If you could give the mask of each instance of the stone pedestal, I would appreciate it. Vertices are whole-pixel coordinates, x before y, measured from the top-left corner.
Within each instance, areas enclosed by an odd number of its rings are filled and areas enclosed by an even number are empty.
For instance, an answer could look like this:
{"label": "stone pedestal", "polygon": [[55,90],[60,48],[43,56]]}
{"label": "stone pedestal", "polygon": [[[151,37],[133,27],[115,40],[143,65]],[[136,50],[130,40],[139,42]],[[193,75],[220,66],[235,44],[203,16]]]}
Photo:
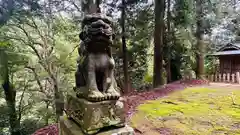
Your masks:
{"label": "stone pedestal", "polygon": [[74,95],[68,95],[67,97],[66,112],[67,116],[72,119],[77,123],[84,133],[88,134],[92,134],[96,133],[103,128],[112,126],[119,127],[124,127],[125,125],[125,120],[124,105],[122,97],[118,100],[111,100],[96,102],[91,102],[87,100],[82,98],[78,98]]}
{"label": "stone pedestal", "polygon": [[[64,116],[60,117],[60,119],[59,129],[60,129],[59,135],[87,135],[83,133],[81,128],[80,128],[78,124],[77,124],[71,120],[66,117],[68,116]],[[108,129],[102,130],[95,135],[134,135],[134,130],[130,127],[126,125],[126,126],[118,128]]]}

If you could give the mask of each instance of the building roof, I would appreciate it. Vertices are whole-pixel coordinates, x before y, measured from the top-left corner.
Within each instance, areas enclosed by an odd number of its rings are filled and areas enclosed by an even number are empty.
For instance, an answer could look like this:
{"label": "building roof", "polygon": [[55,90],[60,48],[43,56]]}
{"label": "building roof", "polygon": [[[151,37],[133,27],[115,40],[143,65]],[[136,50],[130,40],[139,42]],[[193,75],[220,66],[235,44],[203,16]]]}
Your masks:
{"label": "building roof", "polygon": [[231,43],[229,43],[226,45],[222,47],[216,52],[212,54],[210,54],[210,56],[214,56],[227,55],[240,55],[240,38],[236,38],[235,42]]}
{"label": "building roof", "polygon": [[229,43],[226,45],[220,48],[217,52],[228,50],[240,50],[240,42],[239,41],[234,43]]}
{"label": "building roof", "polygon": [[228,55],[240,55],[240,50],[231,50],[227,51],[223,51],[217,52],[213,54],[210,55],[215,56]]}

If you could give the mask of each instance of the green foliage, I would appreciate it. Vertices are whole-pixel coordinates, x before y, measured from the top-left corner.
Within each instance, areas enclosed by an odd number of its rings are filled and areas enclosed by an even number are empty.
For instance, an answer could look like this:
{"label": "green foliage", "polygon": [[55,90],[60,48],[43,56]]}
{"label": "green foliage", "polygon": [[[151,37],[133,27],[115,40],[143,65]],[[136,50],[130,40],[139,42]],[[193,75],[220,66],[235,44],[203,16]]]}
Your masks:
{"label": "green foliage", "polygon": [[144,77],[144,81],[148,83],[152,83],[153,79],[152,75],[151,75],[148,73],[146,73]]}
{"label": "green foliage", "polygon": [[171,52],[172,66],[173,67],[176,69],[172,70],[172,74],[176,75],[172,77],[173,80],[177,79],[181,79],[179,77],[183,75],[184,72],[187,72],[195,69],[196,65],[195,54],[196,51],[195,46],[196,41],[192,31],[191,31],[190,27],[186,28],[182,27],[184,26],[179,26],[175,28],[173,40],[174,40],[174,44],[171,48]]}
{"label": "green foliage", "polygon": [[0,45],[1,48],[6,47],[9,45],[9,42],[4,41],[6,42],[2,41],[1,40]]}
{"label": "green foliage", "polygon": [[[128,38],[128,45],[129,51],[128,49],[129,62],[129,66],[130,76],[132,81],[133,87],[137,89],[141,87],[144,81],[144,76],[147,72],[148,63],[147,61],[149,56],[145,54],[147,54],[150,47],[151,37],[150,33],[152,33],[153,28],[151,23],[152,15],[152,9],[148,6],[144,7],[136,10],[135,12],[138,12],[138,14],[131,16],[131,20],[130,20],[133,25],[134,29],[128,31],[128,32],[133,34]],[[150,30],[149,28],[150,25]]]}
{"label": "green foliage", "polygon": [[21,133],[24,135],[30,135],[36,131],[37,130],[44,127],[45,126],[44,123],[39,122],[39,120],[35,119],[27,119],[21,122]]}
{"label": "green foliage", "polygon": [[[0,37],[8,42],[0,42],[1,54],[7,55],[7,65],[2,62],[6,61],[6,57],[0,57],[1,68],[9,69],[9,76],[14,87],[17,91],[16,98],[16,108],[18,117],[21,121],[21,131],[24,135],[31,134],[39,128],[47,124],[55,123],[54,98],[54,88],[51,74],[55,76],[58,82],[58,87],[60,92],[64,92],[72,88],[74,84],[74,76],[77,54],[75,46],[79,44],[78,34],[79,30],[78,25],[70,19],[55,14],[53,18],[48,12],[41,16],[37,16],[30,14],[23,14],[12,17],[1,29]],[[1,130],[8,134],[9,126],[7,121],[6,124],[1,126]],[[0,101],[4,100],[4,95],[0,95]],[[1,73],[7,73],[1,69]],[[4,120],[1,117],[0,120]],[[7,114],[6,110],[4,113]],[[46,69],[51,69],[50,71]]]}
{"label": "green foliage", "polygon": [[211,75],[209,74],[213,74],[216,73],[219,63],[217,58],[213,57],[206,57],[205,60],[205,73]]}
{"label": "green foliage", "polygon": [[0,107],[0,114],[1,112],[0,119],[0,131],[1,133],[1,129],[7,127],[8,125],[8,118],[7,120],[8,117],[6,111],[7,113],[8,109],[6,105],[1,104]]}
{"label": "green foliage", "polygon": [[193,8],[193,1],[187,0],[175,0],[174,8],[174,12],[175,14],[174,19],[175,25],[179,26],[180,25],[186,27],[187,27],[192,24],[193,24],[193,19],[194,15]]}

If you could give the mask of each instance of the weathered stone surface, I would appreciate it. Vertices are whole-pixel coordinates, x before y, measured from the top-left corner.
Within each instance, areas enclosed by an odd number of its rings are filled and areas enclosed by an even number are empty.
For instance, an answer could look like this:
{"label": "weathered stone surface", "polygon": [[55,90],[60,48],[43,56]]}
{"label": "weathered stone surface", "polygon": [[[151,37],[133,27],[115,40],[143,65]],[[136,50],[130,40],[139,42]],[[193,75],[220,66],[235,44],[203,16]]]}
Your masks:
{"label": "weathered stone surface", "polygon": [[218,77],[216,73],[215,76],[215,80],[213,81],[218,82]]}
{"label": "weathered stone surface", "polygon": [[238,72],[236,72],[236,80],[239,85],[240,83],[240,73]]}
{"label": "weathered stone surface", "polygon": [[230,82],[230,73],[227,73],[227,82]]}
{"label": "weathered stone surface", "polygon": [[221,82],[222,80],[222,76],[223,75],[219,74],[219,80],[217,81]]}
{"label": "weathered stone surface", "polygon": [[[59,123],[61,132],[59,135],[85,135],[87,134],[83,133],[81,128],[73,121],[67,118],[67,116],[64,116],[60,117],[60,125]],[[95,134],[98,135],[134,135],[134,130],[130,127],[126,125],[126,126],[118,128],[110,129],[103,130]]]}
{"label": "weathered stone surface", "polygon": [[111,24],[113,22],[112,19],[104,14],[98,13],[94,13],[92,14],[87,14],[83,20],[82,23],[84,25],[88,24],[94,21],[94,20],[98,20],[101,19],[105,22],[109,24]]}
{"label": "weathered stone surface", "polygon": [[[66,113],[69,119],[71,118],[72,121],[62,118],[60,124],[60,129],[61,135],[71,135],[94,134],[106,128],[114,126],[115,128],[109,131],[99,134],[100,135],[129,135],[133,134],[133,130],[128,131],[129,127],[125,127],[125,120],[124,105],[123,100],[120,96],[120,90],[116,82],[114,75],[115,63],[112,54],[111,48],[113,45],[114,33],[111,26],[112,24],[112,20],[103,14],[99,13],[94,14],[86,15],[82,23],[82,31],[79,35],[79,37],[82,41],[80,44],[78,51],[79,53],[79,57],[77,61],[77,70],[75,74],[76,84],[74,88],[74,94],[70,94],[67,96]],[[73,121],[76,123],[78,124],[74,124]]]}
{"label": "weathered stone surface", "polygon": [[118,100],[110,100],[98,102],[91,102],[87,100],[82,98],[78,98],[74,95],[68,95],[67,98],[66,111],[68,116],[78,123],[84,132],[89,134],[97,132],[99,130],[104,127],[112,126],[116,126],[121,127],[125,125],[124,105],[122,97]]}
{"label": "weathered stone surface", "polygon": [[117,100],[120,96],[120,91],[117,86],[116,81],[114,75],[115,63],[112,54],[111,48],[113,44],[114,34],[111,26],[112,22],[110,18],[103,14],[99,13],[94,14],[86,15],[82,23],[82,30],[78,37],[82,40],[78,50],[79,52],[78,66],[75,74],[76,82],[76,88],[75,88],[77,95],[86,99],[90,101],[101,101],[110,99],[111,100]]}
{"label": "weathered stone surface", "polygon": [[231,75],[232,79],[232,83],[235,83],[235,74],[233,74]]}
{"label": "weathered stone surface", "polygon": [[227,81],[226,80],[226,74],[224,72],[223,77],[223,82]]}
{"label": "weathered stone surface", "polygon": [[210,77],[210,81],[213,82],[214,80],[214,75],[211,75]]}
{"label": "weathered stone surface", "polygon": [[90,91],[89,91],[87,87],[79,87],[81,88],[76,88],[74,89],[76,93],[76,96],[79,98],[83,98],[89,101],[95,102],[99,101],[112,100],[118,100],[120,98],[119,95],[112,94],[105,92],[100,93],[104,96],[92,97],[90,97],[88,96]]}

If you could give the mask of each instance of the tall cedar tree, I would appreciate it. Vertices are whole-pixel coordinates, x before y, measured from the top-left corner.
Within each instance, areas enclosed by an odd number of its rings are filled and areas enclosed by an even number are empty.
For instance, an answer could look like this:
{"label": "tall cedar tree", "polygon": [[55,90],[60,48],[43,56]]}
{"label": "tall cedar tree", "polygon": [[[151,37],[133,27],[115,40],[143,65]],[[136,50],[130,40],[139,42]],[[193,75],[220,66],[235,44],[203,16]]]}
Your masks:
{"label": "tall cedar tree", "polygon": [[171,24],[170,26],[171,22],[171,13],[170,8],[171,4],[171,0],[168,0],[167,5],[167,63],[166,67],[167,75],[167,81],[168,83],[171,82],[171,53],[170,51],[171,47],[171,38],[170,40],[171,34]]}
{"label": "tall cedar tree", "polygon": [[154,68],[153,83],[153,87],[157,87],[164,84],[163,75],[163,39],[164,15],[165,8],[164,10],[165,4],[165,0],[155,0],[155,6],[154,10],[155,18],[154,38]]}
{"label": "tall cedar tree", "polygon": [[197,66],[197,78],[202,79],[203,79],[204,75],[204,49],[203,34],[204,34],[203,19],[204,15],[203,10],[203,0],[197,0],[196,2],[196,6],[197,22],[197,28],[196,32],[197,44],[197,54],[196,58]]}
{"label": "tall cedar tree", "polygon": [[125,30],[125,21],[126,11],[125,13],[126,5],[126,1],[124,0],[122,0],[121,19],[122,36],[122,45],[123,59],[123,63],[124,79],[124,93],[128,93],[130,88],[129,86],[129,82],[128,67],[127,51],[126,43]]}

